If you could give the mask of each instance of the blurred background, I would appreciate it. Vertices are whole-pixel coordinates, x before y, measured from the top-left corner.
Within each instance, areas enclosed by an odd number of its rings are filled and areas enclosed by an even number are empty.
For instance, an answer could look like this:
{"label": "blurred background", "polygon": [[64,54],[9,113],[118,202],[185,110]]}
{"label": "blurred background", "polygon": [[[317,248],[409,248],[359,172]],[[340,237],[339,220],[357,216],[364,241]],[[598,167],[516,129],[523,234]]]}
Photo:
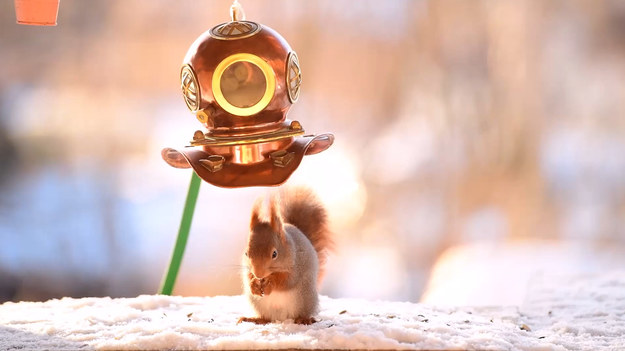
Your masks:
{"label": "blurred background", "polygon": [[[321,293],[331,296],[465,304],[520,303],[527,284],[536,274],[594,272],[625,267],[625,2],[618,0],[428,1],[422,0],[362,1],[328,0],[302,2],[241,0],[249,19],[268,25],[282,34],[298,54],[304,75],[300,99],[288,114],[312,133],[334,132],[337,143],[326,152],[306,158],[287,184],[306,184],[314,188],[329,208],[337,243]],[[203,31],[228,20],[231,1],[163,0],[61,0],[57,28],[16,25],[13,1],[0,1],[0,300],[41,300],[63,296],[132,296],[155,293],[173,248],[191,171],[171,168],[159,158],[161,148],[185,146],[200,125],[186,107],[180,92],[179,68],[188,47]],[[246,242],[250,209],[255,198],[266,194],[266,188],[228,190],[202,184],[189,243],[175,292],[181,295],[241,294],[240,257]]]}

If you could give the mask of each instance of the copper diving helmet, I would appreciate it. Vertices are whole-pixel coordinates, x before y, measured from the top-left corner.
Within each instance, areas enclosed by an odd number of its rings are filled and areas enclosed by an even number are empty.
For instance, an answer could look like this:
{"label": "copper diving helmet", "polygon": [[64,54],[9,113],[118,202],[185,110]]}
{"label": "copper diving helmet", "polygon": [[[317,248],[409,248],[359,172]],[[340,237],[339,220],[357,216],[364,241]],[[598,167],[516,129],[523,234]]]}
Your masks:
{"label": "copper diving helmet", "polygon": [[204,180],[219,187],[273,186],[283,184],[300,164],[304,155],[316,154],[330,147],[334,139],[333,134],[306,135],[302,125],[297,121],[287,119],[288,109],[298,100],[302,78],[297,55],[282,36],[269,27],[244,19],[240,9],[232,8],[232,21],[218,25],[200,35],[190,47],[184,59],[180,74],[181,86],[185,103],[207,130],[195,132],[189,146],[179,150],[167,148],[162,151],[163,159],[174,168],[192,168]]}

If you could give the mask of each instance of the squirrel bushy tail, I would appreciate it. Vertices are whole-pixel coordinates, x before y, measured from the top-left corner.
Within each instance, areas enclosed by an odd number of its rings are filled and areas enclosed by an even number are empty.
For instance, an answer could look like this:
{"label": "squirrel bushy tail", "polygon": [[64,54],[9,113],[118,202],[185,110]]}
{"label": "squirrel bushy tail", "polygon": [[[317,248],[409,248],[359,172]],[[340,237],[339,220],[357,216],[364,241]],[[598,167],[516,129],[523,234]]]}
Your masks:
{"label": "squirrel bushy tail", "polygon": [[298,228],[311,242],[317,254],[319,265],[318,283],[322,279],[328,252],[333,249],[333,243],[329,228],[327,212],[323,204],[313,192],[310,188],[298,187],[296,188],[288,188],[280,193],[280,198],[281,212],[284,222],[292,225]]}

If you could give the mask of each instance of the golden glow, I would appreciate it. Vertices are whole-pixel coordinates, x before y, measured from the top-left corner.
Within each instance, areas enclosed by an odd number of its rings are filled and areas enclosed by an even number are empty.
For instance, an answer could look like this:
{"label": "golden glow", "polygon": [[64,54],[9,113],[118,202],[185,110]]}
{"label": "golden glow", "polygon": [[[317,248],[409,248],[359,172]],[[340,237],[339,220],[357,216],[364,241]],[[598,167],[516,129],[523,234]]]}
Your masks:
{"label": "golden glow", "polygon": [[[263,110],[269,103],[273,97],[275,90],[276,81],[275,74],[269,64],[259,57],[248,53],[238,53],[230,56],[223,60],[216,68],[212,80],[212,87],[213,93],[218,104],[226,111],[235,115],[242,116],[248,116],[253,115]],[[259,68],[262,72],[265,79],[265,90],[260,100],[253,105],[248,107],[239,107],[234,105],[227,100],[222,89],[222,77],[224,73],[229,67],[238,62],[245,62],[250,63]]]}
{"label": "golden glow", "polygon": [[311,157],[301,164],[298,169],[291,177],[288,184],[306,186],[312,188],[326,206],[332,224],[335,229],[352,228],[363,217],[367,203],[368,193],[361,175],[362,166],[356,161],[356,157],[345,145],[338,141],[332,147],[323,153],[323,157]]}

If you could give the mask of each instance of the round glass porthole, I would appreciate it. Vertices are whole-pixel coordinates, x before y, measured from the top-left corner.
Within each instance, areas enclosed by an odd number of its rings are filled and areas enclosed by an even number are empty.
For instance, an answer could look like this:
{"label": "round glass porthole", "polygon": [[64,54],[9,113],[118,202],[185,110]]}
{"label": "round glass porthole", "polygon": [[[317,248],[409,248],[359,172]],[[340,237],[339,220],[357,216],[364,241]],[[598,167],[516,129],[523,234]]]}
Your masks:
{"label": "round glass porthole", "polygon": [[244,61],[240,61],[232,64],[225,69],[220,80],[220,87],[225,99],[232,105],[241,108],[247,108],[256,105],[262,98],[266,90],[267,84],[262,70],[257,66],[252,63]]}
{"label": "round glass porthole", "polygon": [[291,52],[288,56],[287,63],[287,81],[287,85],[288,95],[291,102],[294,103],[296,102],[299,96],[300,88],[302,80],[301,70],[299,64],[297,56],[295,52]]}
{"label": "round glass porthole", "polygon": [[225,59],[219,64],[215,70],[212,81],[212,85],[213,93],[217,102],[224,110],[235,115],[242,116],[247,116],[255,114],[264,109],[269,103],[273,97],[275,90],[275,75],[270,65],[257,56],[250,54],[244,53],[230,56]]}
{"label": "round glass porthole", "polygon": [[195,74],[192,68],[188,65],[184,65],[181,70],[181,88],[184,99],[186,104],[190,110],[194,112],[198,111],[201,98],[200,91],[197,79]]}

